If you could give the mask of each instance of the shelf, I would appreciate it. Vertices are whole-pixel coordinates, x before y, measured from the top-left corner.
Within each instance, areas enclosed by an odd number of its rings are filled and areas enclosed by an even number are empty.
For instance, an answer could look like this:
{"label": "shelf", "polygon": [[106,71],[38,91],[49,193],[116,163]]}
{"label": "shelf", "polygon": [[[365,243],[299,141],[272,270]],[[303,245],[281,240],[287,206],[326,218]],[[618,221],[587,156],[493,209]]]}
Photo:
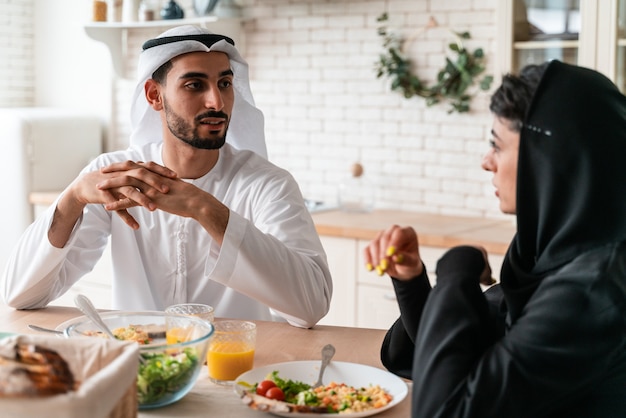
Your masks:
{"label": "shelf", "polygon": [[148,21],[122,22],[91,22],[85,25],[85,30],[105,31],[117,29],[137,29],[161,27],[164,28],[190,24],[193,25],[202,25],[224,19],[215,16],[209,15],[210,16],[192,18],[178,19],[171,19],[167,20],[163,19]]}
{"label": "shelf", "polygon": [[532,41],[514,42],[514,49],[519,50],[542,49],[558,48],[565,49],[569,48],[570,49],[579,48],[579,41],[575,40],[550,40],[548,41]]}
{"label": "shelf", "polygon": [[91,22],[83,26],[85,31],[90,38],[103,43],[107,46],[110,52],[114,71],[116,75],[125,79],[124,60],[128,55],[127,41],[128,31],[135,30],[157,28],[165,29],[183,25],[197,25],[232,37],[239,44],[242,18],[220,18],[211,15],[202,17],[180,19],[162,20],[158,20],[143,22]]}

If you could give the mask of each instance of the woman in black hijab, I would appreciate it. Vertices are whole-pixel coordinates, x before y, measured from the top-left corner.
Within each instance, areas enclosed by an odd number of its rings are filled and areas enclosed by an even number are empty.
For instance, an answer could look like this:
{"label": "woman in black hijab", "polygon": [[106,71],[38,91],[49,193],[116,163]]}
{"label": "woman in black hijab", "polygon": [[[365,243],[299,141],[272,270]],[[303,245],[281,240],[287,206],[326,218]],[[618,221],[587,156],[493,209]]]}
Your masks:
{"label": "woman in black hijab", "polygon": [[526,67],[519,76],[507,75],[492,98],[490,109],[494,115],[492,147],[483,159],[482,167],[493,173],[493,182],[502,212],[517,214],[517,232],[510,246],[501,270],[500,283],[483,293],[478,283],[492,275],[483,249],[468,246],[451,248],[437,263],[437,284],[432,290],[419,255],[418,237],[413,228],[394,226],[382,232],[364,251],[367,264],[391,275],[402,315],[387,333],[381,351],[382,362],[390,371],[413,380],[412,417],[505,417],[626,417],[626,99],[608,79],[592,70],[553,61],[546,65]]}

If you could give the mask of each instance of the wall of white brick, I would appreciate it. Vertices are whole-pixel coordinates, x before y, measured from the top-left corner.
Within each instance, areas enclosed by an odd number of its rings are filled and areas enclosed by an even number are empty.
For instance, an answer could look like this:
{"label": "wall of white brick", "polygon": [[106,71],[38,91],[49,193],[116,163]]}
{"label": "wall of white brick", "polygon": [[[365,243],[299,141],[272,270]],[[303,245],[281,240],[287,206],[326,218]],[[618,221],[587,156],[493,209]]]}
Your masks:
{"label": "wall of white brick", "polygon": [[[465,44],[471,49],[482,47],[488,56],[488,72],[494,73],[496,42],[496,0],[237,0],[244,12],[245,56],[250,63],[252,88],[258,105],[265,113],[267,142],[270,159],[293,173],[306,197],[332,203],[336,201],[337,186],[348,174],[353,162],[363,163],[378,208],[392,208],[455,215],[501,217],[490,181],[491,176],[480,169],[481,156],[486,151],[491,119],[488,110],[488,93],[479,93],[470,114],[448,114],[446,105],[427,108],[422,98],[404,99],[399,93],[390,91],[388,80],[376,79],[375,64],[382,49],[376,18],[383,12],[388,12],[394,27],[412,40],[407,46],[407,52],[417,64],[416,71],[421,78],[432,80],[443,65],[448,43],[454,40],[449,30],[469,31],[473,38]],[[134,86],[133,80],[115,79],[111,81],[112,102],[107,144],[110,150],[127,147],[129,133],[129,102]],[[128,74],[134,74],[138,51],[144,40],[157,35],[161,29],[129,30],[129,54],[126,64]],[[2,6],[19,4],[24,8],[34,0],[0,0]],[[432,15],[440,23],[440,28],[421,31]],[[192,17],[191,0],[179,0]]]}
{"label": "wall of white brick", "polygon": [[[347,175],[352,162],[361,162],[372,185],[377,207],[402,209],[456,215],[500,217],[488,174],[479,167],[491,126],[487,94],[483,93],[474,101],[472,114],[447,114],[447,106],[426,107],[422,98],[404,99],[399,93],[390,91],[388,81],[376,78],[374,67],[382,48],[376,18],[383,12],[388,12],[393,26],[406,36],[415,38],[407,45],[407,52],[418,65],[415,72],[421,77],[431,81],[443,65],[448,43],[454,40],[449,30],[470,31],[473,39],[465,43],[471,49],[482,47],[492,58],[496,45],[495,0],[355,0],[333,1],[241,0],[249,17],[260,17],[246,23],[246,56],[250,64],[253,89],[258,104],[265,112],[267,124],[267,141],[271,160],[291,171],[299,182],[306,196],[332,202],[336,197],[337,184]],[[439,28],[422,31],[431,15],[441,24]],[[488,71],[494,73],[490,62]]]}
{"label": "wall of white brick", "polygon": [[34,105],[35,87],[33,59],[34,49],[33,0],[0,0],[0,107],[26,107]]}

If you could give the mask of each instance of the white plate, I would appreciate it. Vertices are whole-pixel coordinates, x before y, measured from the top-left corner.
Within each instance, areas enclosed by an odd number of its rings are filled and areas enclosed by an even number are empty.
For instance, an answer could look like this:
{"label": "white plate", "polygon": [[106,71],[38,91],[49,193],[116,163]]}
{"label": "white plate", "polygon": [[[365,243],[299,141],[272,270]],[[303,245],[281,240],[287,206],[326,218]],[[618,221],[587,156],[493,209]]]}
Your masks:
{"label": "white plate", "polygon": [[[272,412],[273,414],[285,417],[345,417],[354,418],[371,416],[380,413],[393,407],[402,401],[408,395],[408,386],[402,379],[395,375],[378,368],[354,363],[331,361],[325,371],[323,380],[326,384],[332,381],[356,387],[362,387],[372,385],[378,385],[386,391],[393,397],[392,402],[381,408],[361,412],[341,414],[329,414],[323,413],[319,414],[292,412]],[[244,387],[237,384],[238,381],[254,384],[266,379],[267,375],[277,370],[279,377],[312,384],[317,381],[321,361],[297,361],[293,362],[279,363],[257,368],[242,374],[236,379],[235,390],[239,396],[243,395]]]}
{"label": "white plate", "polygon": [[[155,311],[110,311],[108,312],[100,312],[100,315],[111,329],[119,327],[125,327],[129,325],[129,320],[128,316],[135,316],[142,319],[137,323],[156,323],[160,325],[165,323],[165,317],[163,316],[163,312]],[[63,332],[71,326],[85,322],[91,324],[93,323],[90,319],[83,315],[69,319],[56,326],[55,330]],[[93,324],[93,329],[97,329],[97,325]],[[64,337],[64,335],[59,336]]]}

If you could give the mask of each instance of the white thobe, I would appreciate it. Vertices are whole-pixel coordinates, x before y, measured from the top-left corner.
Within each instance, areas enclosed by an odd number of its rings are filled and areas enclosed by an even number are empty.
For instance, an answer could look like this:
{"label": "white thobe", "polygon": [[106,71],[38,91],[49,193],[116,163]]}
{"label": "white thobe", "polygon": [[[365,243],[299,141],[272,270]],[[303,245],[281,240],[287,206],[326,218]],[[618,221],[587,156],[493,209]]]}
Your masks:
{"label": "white thobe", "polygon": [[[286,320],[296,326],[311,327],[328,312],[332,291],[332,283],[325,254],[311,217],[305,206],[299,187],[290,174],[250,151],[240,151],[226,144],[220,151],[218,162],[208,174],[189,182],[215,197],[230,209],[229,221],[221,247],[195,220],[174,215],[158,210],[151,212],[141,206],[128,209],[141,227],[133,231],[116,213],[105,210],[101,204],[88,204],[64,248],[55,248],[46,237],[53,218],[56,203],[40,216],[24,233],[13,252],[3,275],[2,294],[8,305],[20,309],[41,308],[62,295],[85,274],[91,271],[111,238],[113,308],[127,310],[162,310],[168,305],[186,302],[206,303],[214,307],[216,316],[265,320]],[[163,165],[160,144],[152,144],[141,148],[102,154],[82,171],[92,171],[115,162],[127,161],[154,161]]]}

